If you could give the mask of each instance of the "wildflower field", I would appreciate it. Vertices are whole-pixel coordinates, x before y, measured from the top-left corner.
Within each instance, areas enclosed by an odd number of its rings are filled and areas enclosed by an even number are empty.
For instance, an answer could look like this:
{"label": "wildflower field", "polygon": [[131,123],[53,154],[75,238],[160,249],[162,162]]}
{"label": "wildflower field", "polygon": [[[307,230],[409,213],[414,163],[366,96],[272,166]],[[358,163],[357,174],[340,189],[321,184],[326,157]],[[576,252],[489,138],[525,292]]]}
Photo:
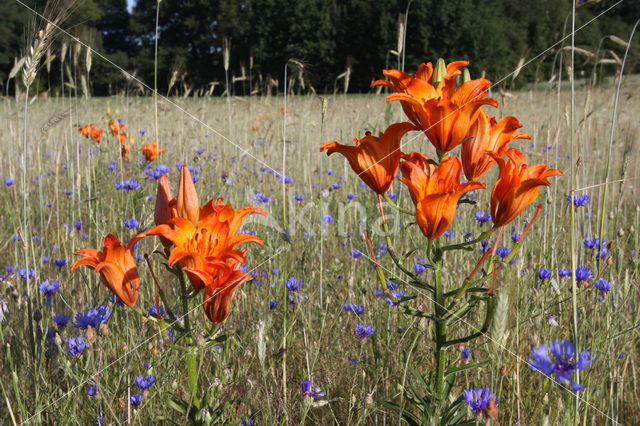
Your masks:
{"label": "wildflower field", "polygon": [[[492,232],[491,189],[467,192],[455,212],[455,218],[432,247],[461,245],[466,250],[445,252],[446,269],[433,270],[433,249],[417,223],[408,186],[395,180],[382,203],[388,233],[384,231],[376,195],[339,155],[327,157],[318,150],[325,141],[346,142],[406,120],[399,102],[385,103],[385,95],[288,96],[255,98],[159,100],[157,140],[154,134],[154,102],[140,97],[38,99],[28,105],[26,181],[21,181],[23,105],[10,98],[2,100],[2,225],[0,236],[3,246],[0,312],[2,417],[6,423],[119,423],[368,424],[420,423],[437,400],[431,384],[437,366],[434,356],[436,321],[429,313],[442,310],[447,324],[446,373],[446,405],[459,400],[455,421],[533,424],[569,424],[578,410],[579,421],[588,424],[634,424],[638,422],[637,366],[638,356],[638,171],[637,77],[622,80],[613,144],[609,144],[615,84],[579,88],[575,95],[575,155],[570,156],[569,91],[540,88],[488,95],[501,104],[490,115],[517,117],[529,138],[512,142],[533,164],[542,163],[565,173],[542,188],[536,200],[500,232]],[[231,232],[246,251],[234,248],[216,277],[177,269],[197,270],[199,260],[165,252],[182,244],[169,224],[154,233],[172,241],[142,235],[130,249],[124,245],[162,220],[162,196],[166,205],[187,215],[231,214]],[[435,306],[432,285],[438,273],[445,293],[456,291],[486,252],[491,256],[477,270],[472,288],[454,305]],[[190,282],[225,280],[246,272],[225,296],[210,306],[208,284],[198,295]],[[402,151],[436,154],[423,133],[414,130],[403,137]],[[569,199],[571,162],[575,169],[574,203]],[[575,257],[577,287],[572,296],[571,255]],[[492,321],[487,322],[488,288],[492,288]],[[573,332],[573,299],[577,308],[577,344]],[[97,144],[85,124],[101,130]],[[500,169],[493,166],[486,176],[494,183]],[[27,228],[21,228],[23,202],[27,209]],[[575,247],[571,247],[571,210],[574,217]],[[229,202],[238,213],[215,207]],[[211,199],[212,212],[198,209]],[[214,238],[220,238],[224,222],[219,222]],[[208,243],[195,241],[196,251]],[[144,157],[152,149],[157,158]]]}
{"label": "wildflower field", "polygon": [[[124,72],[130,88],[110,97],[90,97],[91,49],[78,42],[69,50],[65,43],[59,63],[62,83],[55,96],[38,96],[42,63],[54,61],[48,49],[58,17],[40,30],[7,82],[14,78],[15,97],[0,97],[0,422],[4,424],[640,424],[637,368],[640,297],[638,234],[640,228],[638,76],[624,73],[631,43],[618,38],[626,48],[615,75],[598,74],[596,61],[591,74],[574,81],[571,66],[544,83],[540,78],[515,90],[513,84],[524,60],[512,74],[495,81],[472,74],[468,60],[427,58],[416,69],[379,69],[368,94],[347,94],[352,63],[341,78],[345,93],[317,95],[303,88],[305,64],[291,59],[284,67],[299,74],[287,80],[279,96],[276,80],[252,96],[231,96],[228,75],[230,42],[225,38],[223,49],[226,90],[224,97],[205,95],[201,87],[195,96],[182,80],[184,96],[139,96],[145,89],[135,76]],[[87,51],[80,77],[63,67],[67,51],[73,51],[74,73],[78,67],[80,51]],[[572,61],[577,48],[568,45]]]}

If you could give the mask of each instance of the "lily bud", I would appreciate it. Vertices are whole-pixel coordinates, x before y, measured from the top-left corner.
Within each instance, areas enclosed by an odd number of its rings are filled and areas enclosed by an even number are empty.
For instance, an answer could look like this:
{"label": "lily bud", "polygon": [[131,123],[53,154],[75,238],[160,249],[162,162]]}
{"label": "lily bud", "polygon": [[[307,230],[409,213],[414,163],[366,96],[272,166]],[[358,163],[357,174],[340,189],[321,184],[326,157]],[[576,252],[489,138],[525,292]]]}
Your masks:
{"label": "lily bud", "polygon": [[446,74],[446,65],[444,59],[440,58],[439,58],[436,64],[435,71],[434,69],[432,80],[432,85],[435,87],[443,80]]}
{"label": "lily bud", "polygon": [[470,73],[468,68],[464,68],[462,76],[462,82],[465,83],[471,81]]}
{"label": "lily bud", "polygon": [[168,176],[164,175],[158,180],[154,217],[155,223],[156,225],[167,224],[169,220],[172,216],[169,204],[172,199]]}
{"label": "lily bud", "polygon": [[196,226],[199,218],[200,206],[196,190],[189,170],[187,166],[183,165],[181,169],[179,188],[177,198],[177,212],[178,216],[189,220]]}

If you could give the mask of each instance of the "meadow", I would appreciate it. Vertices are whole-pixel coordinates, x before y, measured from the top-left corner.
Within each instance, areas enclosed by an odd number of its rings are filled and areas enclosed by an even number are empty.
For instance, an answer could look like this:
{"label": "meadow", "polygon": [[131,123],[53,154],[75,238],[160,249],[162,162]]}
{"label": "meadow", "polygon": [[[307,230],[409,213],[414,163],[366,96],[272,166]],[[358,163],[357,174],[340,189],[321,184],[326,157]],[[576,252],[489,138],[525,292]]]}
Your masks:
{"label": "meadow", "polygon": [[[409,421],[389,404],[414,412],[421,403],[409,395],[424,394],[425,380],[417,376],[434,371],[431,321],[404,313],[432,310],[432,294],[408,283],[388,252],[375,194],[353,173],[344,157],[319,153],[320,145],[330,140],[345,144],[405,119],[399,103],[385,103],[385,94],[298,96],[274,97],[158,99],[157,126],[153,98],[131,96],[89,99],[69,93],[64,98],[34,99],[27,107],[26,187],[20,182],[24,103],[4,97],[0,106],[3,132],[0,136],[1,180],[0,340],[1,419],[7,424],[126,424],[223,424],[397,424]],[[638,337],[640,312],[638,238],[640,228],[638,86],[638,76],[624,76],[610,155],[609,144],[616,81],[578,87],[574,101],[576,156],[570,157],[569,90],[539,86],[517,91],[489,91],[500,104],[497,116],[516,115],[532,139],[513,142],[534,163],[544,163],[564,172],[501,234],[500,240],[474,244],[470,253],[450,253],[442,278],[446,292],[471,271],[487,246],[512,249],[541,203],[542,209],[515,256],[500,269],[495,280],[496,306],[492,324],[479,338],[447,347],[450,367],[479,363],[483,368],[461,369],[449,397],[452,402],[468,388],[488,387],[496,396],[497,417],[488,420],[467,410],[461,420],[495,424],[570,424],[577,417],[581,424],[638,424]],[[215,325],[203,314],[200,295],[182,303],[178,281],[162,265],[160,240],[144,239],[133,253],[140,276],[139,313],[117,302],[95,273],[84,267],[70,273],[77,249],[99,248],[109,232],[126,242],[132,235],[153,228],[157,178],[167,174],[175,194],[181,164],[189,165],[201,203],[220,197],[235,207],[256,206],[269,214],[246,219],[242,232],[259,236],[265,246],[251,244],[246,269],[253,279],[239,286],[227,320]],[[574,379],[586,388],[577,393],[530,367],[533,348],[560,340],[573,340],[572,285],[561,269],[571,268],[569,173],[573,161],[579,202],[575,207],[576,263],[593,271],[576,290],[579,350],[589,349],[593,362]],[[424,265],[426,240],[412,218],[383,203],[394,252],[406,255],[406,267],[428,282],[434,278]],[[452,245],[471,240],[492,227],[478,212],[489,212],[490,188],[469,194],[443,240]],[[179,315],[189,308],[191,336],[173,341],[150,314],[159,304],[152,269],[171,304],[163,309]],[[475,332],[484,318],[471,309],[448,329],[450,339]],[[120,118],[132,140],[127,163],[107,122]],[[78,314],[105,305],[111,314],[95,327],[79,328]],[[191,350],[196,359],[198,408],[181,403],[191,399],[186,357]],[[435,153],[423,134],[415,131],[404,136],[402,150]],[[395,204],[413,209],[406,186],[395,181],[390,192]],[[157,139],[166,152],[150,163],[141,154],[142,146]],[[103,131],[100,144],[84,137],[76,128],[93,122]],[[389,281],[384,289],[375,271],[374,254]],[[28,234],[20,234],[24,198],[28,211]],[[607,155],[611,158],[606,201],[602,207]],[[593,284],[605,278],[613,286],[606,292]],[[373,333],[356,333],[357,324],[373,326]],[[82,350],[68,343],[82,335]],[[597,243],[601,218],[605,243]],[[367,230],[373,249],[369,249],[363,232]],[[490,275],[477,286],[489,287]],[[61,314],[70,318],[61,326]],[[497,166],[488,175],[495,179]]]}

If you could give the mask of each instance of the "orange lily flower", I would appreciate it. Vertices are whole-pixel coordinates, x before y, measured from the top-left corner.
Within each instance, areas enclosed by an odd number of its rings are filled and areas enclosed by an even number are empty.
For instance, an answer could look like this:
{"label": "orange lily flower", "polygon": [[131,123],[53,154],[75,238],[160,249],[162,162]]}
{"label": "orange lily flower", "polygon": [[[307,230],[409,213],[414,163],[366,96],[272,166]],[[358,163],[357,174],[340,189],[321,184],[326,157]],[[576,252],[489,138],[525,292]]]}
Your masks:
{"label": "orange lily flower", "polygon": [[[203,307],[209,320],[215,323],[222,323],[227,317],[230,310],[230,304],[234,297],[236,289],[243,283],[253,279],[250,275],[240,270],[241,263],[234,259],[231,259],[229,264],[217,265],[207,265],[207,269],[213,269],[217,275],[210,285],[205,286]],[[204,275],[202,278],[207,279]]]}
{"label": "orange lily flower", "polygon": [[118,143],[122,145],[126,145],[127,143],[127,134],[123,132],[121,133],[120,133],[116,136]]}
{"label": "orange lily flower", "polygon": [[491,214],[495,227],[504,226],[513,220],[530,204],[537,198],[541,185],[550,186],[548,177],[555,176],[564,176],[563,172],[553,169],[549,169],[547,164],[538,164],[527,168],[526,159],[523,153],[513,148],[506,152],[509,162],[494,154],[490,154],[498,164],[500,173],[491,195]]}
{"label": "orange lily flower", "polygon": [[[405,160],[400,163],[400,169],[404,179],[412,183],[414,187],[419,189],[416,193],[421,193],[425,190],[425,186],[428,180],[428,175],[432,174],[435,170],[436,166],[429,162],[430,157],[420,152],[412,152],[409,154],[403,154],[401,159]],[[414,192],[410,191],[410,195],[415,205],[418,202]]]}
{"label": "orange lily flower", "polygon": [[414,201],[416,208],[416,220],[424,235],[431,240],[441,236],[451,224],[454,219],[458,201],[463,194],[469,191],[486,187],[483,183],[471,181],[460,185],[460,178],[462,166],[459,159],[455,157],[448,156],[436,167],[424,161],[418,163],[410,161],[403,162],[402,171],[404,177],[399,179],[406,184]]}
{"label": "orange lily flower", "polygon": [[[445,79],[457,76],[461,73],[460,69],[468,65],[468,61],[456,61],[447,65],[445,75],[442,81],[435,88],[432,83],[434,68],[431,62],[426,64],[422,63],[414,75],[412,76],[400,70],[383,70],[383,74],[392,80],[378,80],[372,83],[370,87],[377,86],[385,86],[390,88],[397,93],[402,93],[414,98],[423,103],[430,99],[436,98],[440,96],[445,83]],[[406,115],[414,124],[418,125],[419,118],[415,108],[411,103],[405,101],[401,101],[402,107]],[[393,99],[386,98],[388,101]]]}
{"label": "orange lily flower", "polygon": [[327,142],[320,147],[321,152],[327,150],[327,155],[337,152],[346,157],[352,169],[372,190],[381,195],[385,194],[391,186],[395,177],[401,157],[400,144],[401,139],[406,132],[416,129],[410,122],[392,124],[378,137],[373,137],[369,131],[361,140],[354,139],[355,146],[342,145],[336,142]]}
{"label": "orange lily flower", "polygon": [[99,251],[94,249],[84,249],[78,250],[75,254],[83,257],[75,262],[71,269],[72,273],[78,267],[84,265],[100,274],[102,283],[124,303],[129,306],[133,306],[137,300],[139,285],[139,278],[135,263],[131,249],[122,243],[114,235],[110,234],[104,239],[103,246],[103,250]]}
{"label": "orange lily flower", "polygon": [[[498,102],[491,98],[486,98],[486,91],[492,83],[484,78],[469,81],[456,88],[456,74],[443,79],[438,88],[438,96],[424,100],[405,93],[395,93],[388,96],[387,101],[398,100],[413,107],[410,118],[415,125],[425,133],[438,152],[443,153],[450,151],[465,140],[471,127],[476,121],[479,109],[484,105],[498,106]],[[406,110],[410,106],[402,107]]]}
{"label": "orange lily flower", "polygon": [[102,129],[94,127],[93,124],[95,123],[92,123],[90,130],[91,139],[95,141],[96,143],[100,143],[101,137]]}
{"label": "orange lily flower", "polygon": [[158,149],[157,141],[154,141],[153,145],[147,143],[145,146],[143,146],[141,151],[145,158],[148,162],[152,162],[156,160],[160,154],[164,154],[166,150],[162,149]]}
{"label": "orange lily flower", "polygon": [[246,216],[253,213],[267,215],[264,210],[252,207],[247,207],[234,211],[230,204],[222,205],[222,199],[218,199],[217,204],[211,201],[200,209],[198,221],[194,224],[191,220],[183,217],[176,217],[169,219],[168,224],[162,224],[133,237],[128,246],[132,247],[139,239],[153,235],[161,236],[172,242],[174,246],[168,259],[171,266],[177,263],[183,268],[195,289],[199,290],[207,285],[213,285],[219,275],[219,269],[230,260],[234,259],[242,264],[246,262],[244,251],[237,249],[238,245],[247,242],[253,242],[264,245],[260,238],[247,234],[237,234]]}
{"label": "orange lily flower", "polygon": [[486,152],[493,152],[497,157],[502,157],[506,154],[509,144],[516,139],[532,139],[528,134],[516,131],[522,126],[514,116],[503,117],[498,123],[493,116],[490,118],[484,110],[480,108],[478,118],[470,133],[471,138],[462,143],[461,154],[461,158],[465,175],[470,180],[474,180],[480,178],[489,171],[495,162],[494,159]]}
{"label": "orange lily flower", "polygon": [[91,138],[93,140],[97,143],[100,143],[102,130],[95,127],[95,123],[91,123],[90,125],[83,125],[85,126],[74,128],[81,133],[81,135],[87,138]]}
{"label": "orange lily flower", "polygon": [[186,165],[182,165],[177,199],[176,200],[176,216],[188,219],[194,226],[199,222],[200,208],[199,200],[191,174],[188,167]]}
{"label": "orange lily flower", "polygon": [[162,175],[158,181],[157,191],[154,214],[154,220],[156,225],[167,224],[171,218],[176,217],[173,213],[170,205],[172,198],[168,176]]}
{"label": "orange lily flower", "polygon": [[109,122],[109,126],[111,133],[113,136],[117,136],[121,133],[126,129],[125,125],[121,123],[118,123],[118,119],[114,119]]}
{"label": "orange lily flower", "polygon": [[123,161],[128,162],[129,162],[129,157],[130,147],[126,140],[126,136],[125,134],[124,142],[121,147],[121,155],[123,159]]}

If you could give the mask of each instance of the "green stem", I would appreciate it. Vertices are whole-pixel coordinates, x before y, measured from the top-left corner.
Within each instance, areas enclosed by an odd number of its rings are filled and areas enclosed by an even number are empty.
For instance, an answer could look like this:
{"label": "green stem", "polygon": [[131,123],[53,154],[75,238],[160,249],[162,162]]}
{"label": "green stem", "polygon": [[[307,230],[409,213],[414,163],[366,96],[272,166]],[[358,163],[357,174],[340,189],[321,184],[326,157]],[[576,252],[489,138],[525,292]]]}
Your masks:
{"label": "green stem", "polygon": [[486,302],[486,310],[485,319],[483,325],[481,329],[467,336],[461,338],[455,339],[445,342],[444,347],[452,346],[472,340],[477,338],[483,335],[488,331],[492,321],[494,315],[495,307],[495,300],[493,296],[489,296]]}
{"label": "green stem", "polygon": [[192,346],[187,354],[187,360],[188,378],[191,404],[197,409],[201,408],[200,407],[200,403],[197,397],[197,383],[198,379],[197,356],[196,348]]}
{"label": "green stem", "polygon": [[[433,291],[433,287],[427,283],[422,281],[412,272],[404,266],[398,258],[394,250],[393,249],[391,239],[389,235],[389,230],[387,222],[383,222],[382,227],[385,234],[385,238],[387,243],[387,251],[392,259],[395,265],[403,272],[413,280],[419,282],[425,286]],[[385,283],[383,283],[383,288],[385,288]]]}
{"label": "green stem", "polygon": [[435,388],[435,395],[438,402],[439,412],[444,404],[443,398],[444,376],[446,361],[445,345],[446,341],[446,325],[445,318],[446,310],[444,306],[444,291],[441,272],[441,265],[438,265],[434,273],[435,289],[435,310],[436,344],[435,353],[436,365]]}
{"label": "green stem", "polygon": [[181,296],[183,313],[182,317],[184,320],[184,324],[187,335],[190,333],[190,328],[189,313],[187,293],[187,288],[184,276],[182,269],[178,266],[175,267],[176,275],[178,276],[181,289]]}
{"label": "green stem", "polygon": [[405,209],[401,207],[390,199],[388,195],[385,192],[384,197],[385,201],[391,205],[392,207],[396,209],[402,213],[412,216],[415,216],[415,212]]}

